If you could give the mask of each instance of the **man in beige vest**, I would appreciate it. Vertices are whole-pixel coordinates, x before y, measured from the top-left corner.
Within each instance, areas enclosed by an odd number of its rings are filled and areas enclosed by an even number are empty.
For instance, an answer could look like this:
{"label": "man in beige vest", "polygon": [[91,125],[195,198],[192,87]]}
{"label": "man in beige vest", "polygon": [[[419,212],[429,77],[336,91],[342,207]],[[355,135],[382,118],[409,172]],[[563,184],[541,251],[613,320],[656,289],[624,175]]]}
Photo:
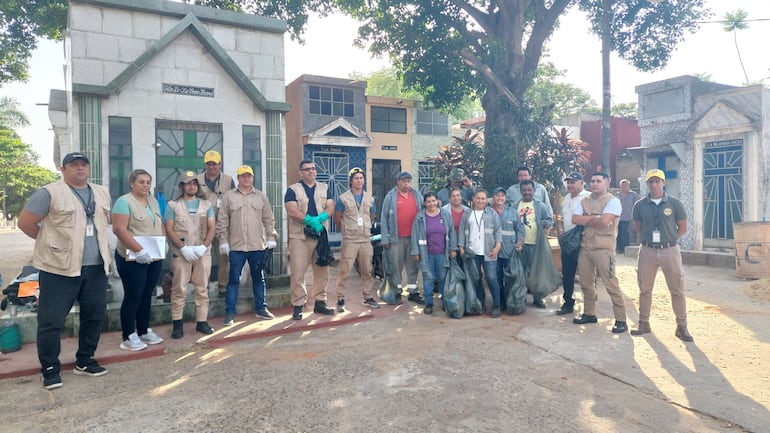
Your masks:
{"label": "man in beige vest", "polygon": [[[205,172],[197,175],[197,181],[203,196],[214,208],[214,214],[218,216],[218,211],[221,206],[222,195],[226,192],[235,188],[235,184],[231,176],[221,172],[221,156],[218,151],[210,150],[204,154]],[[225,296],[228,282],[229,272],[229,260],[227,255],[219,254],[219,240],[215,237],[212,247],[214,254],[217,254],[217,271],[218,291],[220,298]]]}
{"label": "man in beige vest", "polygon": [[290,186],[285,194],[284,202],[288,220],[288,229],[289,233],[288,248],[290,267],[290,286],[294,320],[301,320],[304,306],[308,296],[304,277],[308,267],[312,265],[313,275],[313,285],[311,295],[314,301],[314,312],[319,314],[333,315],[335,311],[327,307],[326,299],[328,280],[328,267],[316,265],[316,248],[318,240],[306,235],[305,228],[317,233],[322,225],[328,231],[328,219],[334,208],[333,195],[327,184],[316,182],[316,168],[313,160],[302,160],[299,165],[300,181]]}
{"label": "man in beige vest", "polygon": [[596,308],[598,296],[595,287],[595,275],[598,273],[612,301],[615,323],[612,329],[612,333],[623,333],[627,331],[625,307],[623,297],[616,274],[616,260],[615,251],[618,223],[622,210],[620,201],[609,193],[609,174],[598,172],[591,177],[590,186],[591,194],[580,201],[573,210],[572,223],[585,226],[578,258],[578,273],[584,297],[584,311],[580,318],[573,319],[573,323],[578,324],[597,323]]}
{"label": "man in beige vest", "polygon": [[111,207],[109,191],[105,187],[89,183],[90,161],[83,153],[68,153],[63,159],[61,169],[62,179],[47,185],[33,194],[19,217],[18,226],[27,235],[36,240],[33,252],[33,264],[39,271],[39,289],[38,324],[36,344],[45,389],[51,390],[62,386],[59,357],[61,332],[67,315],[77,299],[79,306],[79,343],[74,371],[75,375],[100,376],[108,372],[94,360],[106,309],[107,274],[110,262],[108,239],[108,227]]}
{"label": "man in beige vest", "polygon": [[205,334],[212,334],[214,330],[207,322],[209,303],[208,284],[211,268],[211,257],[210,248],[214,238],[216,226],[214,210],[211,203],[203,199],[195,174],[190,170],[181,175],[178,183],[179,193],[176,198],[168,203],[164,218],[166,233],[172,251],[171,268],[173,275],[171,293],[172,338],[178,339],[183,337],[183,312],[189,282],[193,285],[196,310],[196,331]]}
{"label": "man in beige vest", "polygon": [[356,167],[349,171],[349,177],[350,189],[340,196],[335,206],[334,221],[336,226],[341,230],[342,238],[340,260],[338,267],[336,311],[343,312],[345,308],[345,284],[355,261],[358,260],[359,272],[361,279],[363,298],[363,305],[370,308],[381,308],[374,298],[373,291],[372,258],[374,253],[370,239],[372,222],[375,217],[376,208],[373,196],[364,190],[365,177],[363,169]]}

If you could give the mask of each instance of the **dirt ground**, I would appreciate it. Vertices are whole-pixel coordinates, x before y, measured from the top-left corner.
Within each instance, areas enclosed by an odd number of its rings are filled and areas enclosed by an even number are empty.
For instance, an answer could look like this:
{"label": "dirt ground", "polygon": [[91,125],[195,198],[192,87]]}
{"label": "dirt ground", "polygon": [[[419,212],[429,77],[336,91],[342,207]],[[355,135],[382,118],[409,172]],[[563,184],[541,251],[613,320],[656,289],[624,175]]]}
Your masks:
{"label": "dirt ground", "polygon": [[[451,320],[440,314],[425,316],[415,304],[402,305],[390,316],[349,325],[240,342],[216,349],[167,343],[168,352],[162,357],[107,365],[111,373],[98,379],[63,373],[64,387],[53,391],[43,390],[37,376],[0,380],[0,432],[207,432],[236,431],[303,432],[512,432],[767,432],[770,425],[770,380],[765,367],[770,356],[770,319],[766,280],[746,281],[735,277],[733,270],[695,266],[686,266],[689,326],[696,343],[684,344],[673,336],[675,324],[662,274],[655,283],[651,324],[654,332],[643,337],[612,334],[611,306],[603,289],[599,289],[599,325],[572,325],[571,318],[553,315],[560,302],[560,289],[547,299],[549,310],[530,309],[523,315],[492,320],[487,316]],[[631,326],[636,324],[638,300],[634,257],[619,257],[617,270]],[[23,264],[30,244],[10,234],[0,234],[0,271]],[[578,288],[578,307],[583,305]]]}

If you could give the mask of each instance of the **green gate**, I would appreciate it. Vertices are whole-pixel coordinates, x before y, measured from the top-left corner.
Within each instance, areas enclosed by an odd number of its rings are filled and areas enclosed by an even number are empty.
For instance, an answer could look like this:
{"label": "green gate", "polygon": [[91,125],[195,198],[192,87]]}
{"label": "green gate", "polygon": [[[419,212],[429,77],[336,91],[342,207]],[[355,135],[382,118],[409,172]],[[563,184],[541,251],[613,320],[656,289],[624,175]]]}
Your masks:
{"label": "green gate", "polygon": [[158,120],[156,124],[156,186],[158,192],[163,192],[168,200],[173,199],[176,194],[175,188],[180,175],[183,171],[190,170],[200,174],[204,169],[203,155],[210,150],[214,150],[222,154],[223,141],[221,124],[215,124]]}

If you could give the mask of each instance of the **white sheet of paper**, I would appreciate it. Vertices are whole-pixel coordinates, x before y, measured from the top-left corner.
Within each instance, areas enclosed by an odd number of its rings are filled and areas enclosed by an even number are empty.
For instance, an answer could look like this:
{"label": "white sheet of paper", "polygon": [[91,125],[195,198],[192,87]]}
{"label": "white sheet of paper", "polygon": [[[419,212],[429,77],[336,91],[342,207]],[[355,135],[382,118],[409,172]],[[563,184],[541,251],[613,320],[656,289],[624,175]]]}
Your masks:
{"label": "white sheet of paper", "polygon": [[[142,247],[144,249],[150,253],[152,260],[164,260],[166,253],[166,238],[162,236],[134,236],[134,238]],[[127,251],[127,259],[130,261],[136,261],[136,252],[129,249]]]}

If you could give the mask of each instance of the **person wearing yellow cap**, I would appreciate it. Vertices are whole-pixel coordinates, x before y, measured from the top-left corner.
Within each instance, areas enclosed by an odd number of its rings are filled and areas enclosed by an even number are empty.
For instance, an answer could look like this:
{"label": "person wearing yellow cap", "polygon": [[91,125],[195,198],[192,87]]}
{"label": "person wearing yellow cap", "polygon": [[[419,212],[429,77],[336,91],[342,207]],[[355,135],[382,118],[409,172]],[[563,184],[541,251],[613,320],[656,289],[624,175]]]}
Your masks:
{"label": "person wearing yellow cap", "polygon": [[[231,176],[221,172],[221,157],[220,153],[214,150],[209,150],[204,154],[205,172],[198,175],[197,179],[201,192],[206,200],[213,204],[215,216],[216,216],[221,203],[222,196],[225,192],[235,188],[235,184]],[[218,239],[215,238],[211,248],[216,256],[217,268],[218,293],[221,297],[225,296],[229,273],[229,260],[227,256],[218,254],[219,246]]]}
{"label": "person wearing yellow cap", "polygon": [[225,299],[226,304],[224,325],[229,326],[234,323],[240,278],[243,267],[248,262],[253,285],[253,297],[257,319],[269,320],[275,318],[269,310],[266,301],[266,285],[263,272],[266,256],[272,254],[272,250],[277,246],[278,233],[275,229],[275,220],[271,205],[267,196],[253,185],[254,177],[253,169],[247,165],[242,165],[236,170],[238,183],[238,187],[223,193],[216,226],[217,237],[219,241],[219,254],[229,256],[230,270]]}
{"label": "person wearing yellow cap", "polygon": [[[301,320],[303,309],[308,297],[305,280],[306,269],[312,264],[313,274],[313,286],[310,296],[314,301],[314,312],[318,314],[333,315],[334,311],[326,305],[328,278],[328,267],[316,265],[316,248],[319,240],[313,238],[312,233],[318,234],[323,229],[328,230],[328,219],[330,214],[334,212],[334,195],[327,184],[316,181],[317,173],[315,163],[311,160],[302,160],[299,165],[300,181],[290,186],[284,195],[284,205],[288,219],[288,229],[289,233],[288,250],[291,261],[290,283],[291,299],[294,320]],[[307,234],[306,226],[311,233]]]}
{"label": "person wearing yellow cap", "polygon": [[650,317],[652,302],[652,292],[658,269],[662,270],[671,296],[671,301],[677,324],[675,336],[686,342],[694,341],[687,328],[686,298],[684,294],[684,273],[678,239],[686,233],[687,228],[686,211],[679,200],[665,193],[665,173],[659,169],[654,169],[647,172],[645,180],[649,194],[635,204],[633,211],[633,222],[635,230],[639,233],[641,242],[637,264],[637,273],[640,293],[639,298],[639,321],[638,328],[631,331],[631,335],[638,336],[651,332]]}
{"label": "person wearing yellow cap", "polygon": [[172,338],[178,339],[183,337],[183,311],[189,282],[193,284],[196,315],[196,331],[205,334],[213,334],[213,329],[207,322],[209,304],[208,285],[211,268],[211,260],[210,247],[215,236],[215,215],[213,205],[204,199],[194,172],[188,170],[180,176],[178,184],[179,194],[169,202],[165,212],[164,221],[167,237],[171,246],[171,270],[173,275],[171,300]]}

